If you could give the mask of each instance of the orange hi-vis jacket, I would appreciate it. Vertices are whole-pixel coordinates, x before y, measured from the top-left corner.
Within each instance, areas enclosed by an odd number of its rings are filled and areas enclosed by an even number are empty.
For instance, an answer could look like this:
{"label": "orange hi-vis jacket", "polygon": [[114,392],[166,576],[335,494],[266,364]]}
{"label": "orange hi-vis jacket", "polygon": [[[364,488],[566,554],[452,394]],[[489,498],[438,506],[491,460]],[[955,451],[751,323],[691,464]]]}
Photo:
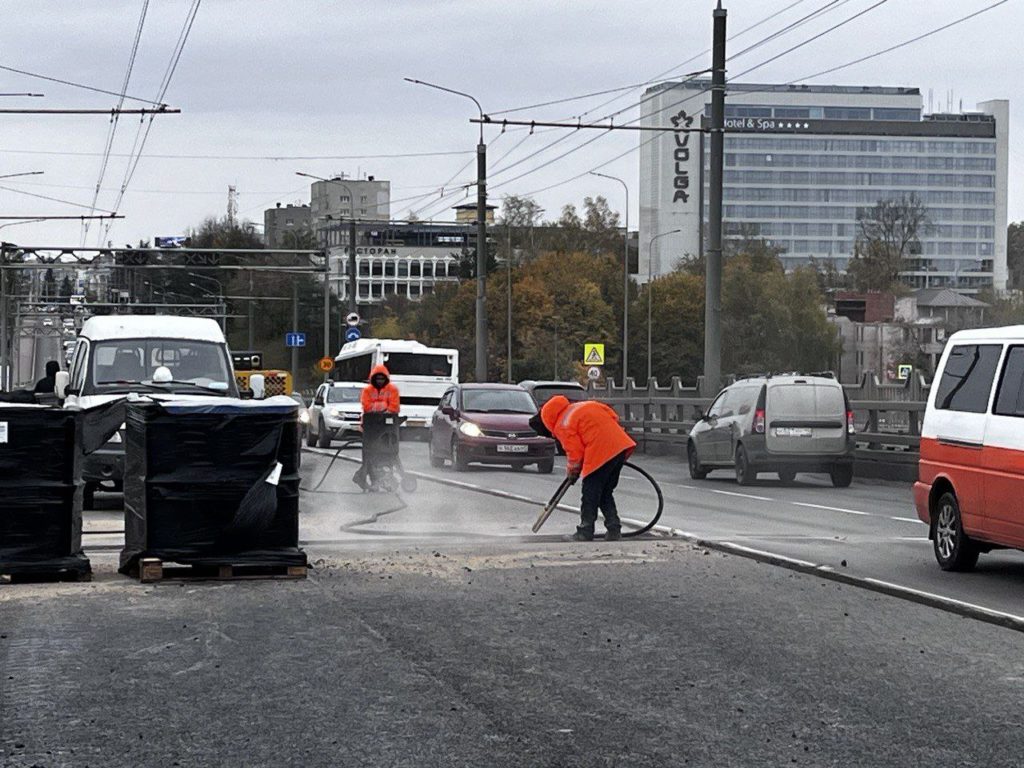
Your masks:
{"label": "orange hi-vis jacket", "polygon": [[550,399],[541,409],[541,418],[545,426],[560,443],[566,453],[569,473],[579,470],[582,477],[586,477],[623,451],[630,455],[637,444],[620,426],[617,414],[607,405],[598,401],[585,401],[572,404],[562,395]]}
{"label": "orange hi-vis jacket", "polygon": [[360,398],[363,413],[373,413],[382,412],[399,413],[400,407],[400,398],[398,388],[390,382],[390,375],[387,367],[380,363],[372,369],[369,377],[371,381],[377,374],[383,374],[388,380],[384,387],[378,390],[371,382],[362,390]]}

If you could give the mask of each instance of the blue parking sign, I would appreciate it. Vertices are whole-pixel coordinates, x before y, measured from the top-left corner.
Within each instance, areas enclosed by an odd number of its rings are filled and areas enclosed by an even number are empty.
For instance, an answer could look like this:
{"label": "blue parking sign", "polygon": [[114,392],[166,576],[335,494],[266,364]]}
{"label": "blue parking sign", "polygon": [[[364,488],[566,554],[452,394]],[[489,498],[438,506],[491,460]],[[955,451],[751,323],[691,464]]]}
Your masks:
{"label": "blue parking sign", "polygon": [[306,344],[306,334],[302,332],[290,332],[285,334],[285,341],[286,347],[304,347]]}

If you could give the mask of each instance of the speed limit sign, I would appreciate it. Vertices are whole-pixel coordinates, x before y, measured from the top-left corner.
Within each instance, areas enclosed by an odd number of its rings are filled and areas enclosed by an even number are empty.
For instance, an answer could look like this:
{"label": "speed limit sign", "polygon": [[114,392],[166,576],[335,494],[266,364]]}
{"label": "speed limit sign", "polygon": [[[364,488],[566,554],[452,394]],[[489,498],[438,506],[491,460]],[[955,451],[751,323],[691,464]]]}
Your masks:
{"label": "speed limit sign", "polygon": [[334,367],[334,362],[332,358],[328,357],[323,357],[317,363],[318,367],[322,372],[327,373],[331,371]]}

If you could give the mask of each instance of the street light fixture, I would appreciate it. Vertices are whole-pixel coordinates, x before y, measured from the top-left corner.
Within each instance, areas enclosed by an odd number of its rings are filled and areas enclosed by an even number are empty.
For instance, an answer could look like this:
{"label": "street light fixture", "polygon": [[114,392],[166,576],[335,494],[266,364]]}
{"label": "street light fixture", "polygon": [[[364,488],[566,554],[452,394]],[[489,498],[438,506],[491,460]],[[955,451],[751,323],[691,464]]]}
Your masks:
{"label": "street light fixture", "polygon": [[330,179],[303,172],[296,172],[296,175],[328,183],[335,184],[344,188],[349,196],[351,212],[349,219],[349,237],[350,241],[348,255],[348,309],[350,313],[357,312],[357,260],[356,247],[357,231],[355,213],[355,197],[349,186],[340,179]]}
{"label": "street light fixture", "polygon": [[677,228],[672,230],[657,234],[650,238],[648,252],[649,257],[647,291],[648,292],[647,299],[648,308],[647,315],[647,381],[649,386],[652,375],[652,313],[653,283],[654,279],[653,272],[653,260],[652,256],[653,248],[653,243],[660,238],[673,234],[682,232],[682,229]]}
{"label": "street light fixture", "polygon": [[624,290],[623,301],[622,348],[622,382],[624,386],[628,375],[628,313],[629,291],[628,249],[629,233],[629,187],[623,179],[594,171],[589,174],[619,182],[623,186],[625,193],[625,228],[623,258],[623,286]]}
{"label": "street light fixture", "polygon": [[486,264],[487,241],[486,236],[486,146],[484,142],[483,123],[485,116],[479,101],[470,94],[432,83],[411,78],[403,78],[408,82],[464,97],[473,101],[478,110],[480,118],[479,141],[477,147],[477,272],[476,312],[475,377],[478,382],[487,381],[487,351]]}

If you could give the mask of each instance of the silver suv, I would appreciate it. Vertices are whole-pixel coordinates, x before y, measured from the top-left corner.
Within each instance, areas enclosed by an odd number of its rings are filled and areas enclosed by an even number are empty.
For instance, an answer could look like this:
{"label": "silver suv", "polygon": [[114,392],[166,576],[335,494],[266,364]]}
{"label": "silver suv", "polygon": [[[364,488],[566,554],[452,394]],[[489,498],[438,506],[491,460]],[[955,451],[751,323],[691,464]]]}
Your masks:
{"label": "silver suv", "polygon": [[760,472],[775,472],[783,482],[792,482],[797,472],[824,472],[829,474],[835,487],[848,487],[852,481],[855,444],[853,415],[843,388],[831,374],[780,374],[741,379],[723,390],[690,433],[687,447],[690,476],[695,479],[704,479],[713,469],[734,468],[739,485],[752,484]]}

